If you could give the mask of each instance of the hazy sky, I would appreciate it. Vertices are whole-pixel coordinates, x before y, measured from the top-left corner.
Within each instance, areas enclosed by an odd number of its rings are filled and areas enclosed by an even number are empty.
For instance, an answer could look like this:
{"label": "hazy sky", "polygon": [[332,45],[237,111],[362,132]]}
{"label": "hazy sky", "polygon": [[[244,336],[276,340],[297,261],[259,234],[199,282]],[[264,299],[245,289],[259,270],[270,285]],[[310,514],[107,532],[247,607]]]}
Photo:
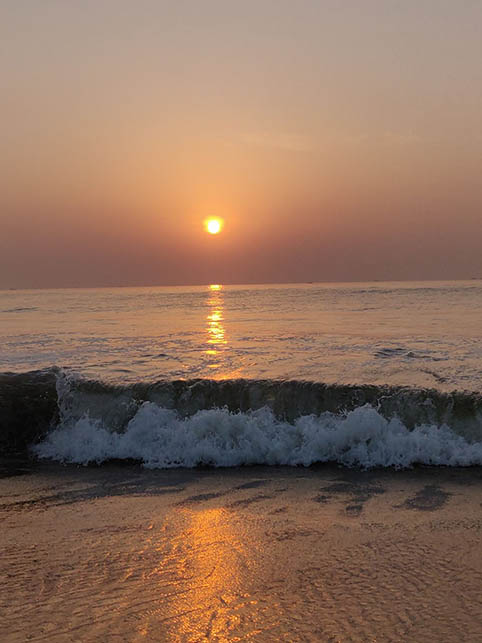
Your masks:
{"label": "hazy sky", "polygon": [[[482,0],[57,0],[2,0],[0,7],[0,287],[178,284],[377,279],[468,278],[482,275]],[[224,232],[214,238],[204,232],[201,221],[210,214],[225,218]]]}

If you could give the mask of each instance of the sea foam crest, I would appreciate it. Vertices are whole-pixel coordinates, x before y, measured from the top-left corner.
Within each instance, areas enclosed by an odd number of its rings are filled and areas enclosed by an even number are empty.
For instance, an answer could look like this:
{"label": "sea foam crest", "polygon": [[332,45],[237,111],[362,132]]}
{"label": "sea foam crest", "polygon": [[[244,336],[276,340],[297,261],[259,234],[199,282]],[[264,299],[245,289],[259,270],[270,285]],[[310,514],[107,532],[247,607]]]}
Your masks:
{"label": "sea foam crest", "polygon": [[419,425],[410,430],[397,418],[387,419],[368,403],[347,413],[326,413],[301,416],[291,423],[277,419],[269,407],[247,412],[230,412],[225,409],[200,410],[189,417],[182,417],[175,411],[150,402],[143,402],[122,432],[111,431],[101,420],[90,418],[86,415],[70,422],[64,418],[60,426],[48,434],[44,441],[33,448],[38,457],[79,464],[100,463],[110,459],[136,459],[151,468],[193,467],[201,465],[224,467],[259,464],[274,465],[310,465],[317,462],[337,462],[347,466],[404,468],[419,463],[434,465],[465,466],[482,464],[482,443],[468,441],[445,425]]}

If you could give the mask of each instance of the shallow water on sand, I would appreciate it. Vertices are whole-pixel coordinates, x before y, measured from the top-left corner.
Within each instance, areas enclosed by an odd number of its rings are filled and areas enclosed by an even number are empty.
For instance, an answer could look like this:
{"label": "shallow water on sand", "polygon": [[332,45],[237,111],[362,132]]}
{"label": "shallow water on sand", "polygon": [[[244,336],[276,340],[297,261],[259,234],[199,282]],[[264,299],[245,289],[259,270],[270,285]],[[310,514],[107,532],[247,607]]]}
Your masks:
{"label": "shallow water on sand", "polygon": [[211,471],[146,471],[134,466],[109,465],[97,469],[9,463],[0,482],[1,556],[0,608],[2,615],[2,638],[6,641],[216,641],[239,640],[270,641],[480,641],[482,563],[480,555],[482,474],[480,470],[430,469],[395,473],[388,471],[364,473],[326,466],[308,470],[260,467]]}
{"label": "shallow water on sand", "polygon": [[105,381],[129,383],[145,380],[188,378],[275,378],[345,383],[389,385],[482,391],[482,281],[474,280],[465,282],[421,282],[232,286],[213,285],[202,287],[156,288],[78,289],[42,291],[0,291],[0,371],[21,371],[58,366],[73,370],[87,377]]}

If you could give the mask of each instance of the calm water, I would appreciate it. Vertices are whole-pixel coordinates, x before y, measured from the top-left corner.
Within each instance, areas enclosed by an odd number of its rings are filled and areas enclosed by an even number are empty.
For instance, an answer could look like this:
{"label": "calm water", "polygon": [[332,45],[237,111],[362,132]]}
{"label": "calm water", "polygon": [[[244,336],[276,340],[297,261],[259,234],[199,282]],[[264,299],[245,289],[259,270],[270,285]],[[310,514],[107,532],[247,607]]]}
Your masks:
{"label": "calm water", "polygon": [[21,371],[56,366],[67,368],[88,377],[113,382],[132,383],[141,380],[188,378],[283,378],[358,384],[368,383],[482,391],[482,281],[430,282],[231,286],[213,285],[204,287],[87,289],[16,291],[0,291],[0,371]]}

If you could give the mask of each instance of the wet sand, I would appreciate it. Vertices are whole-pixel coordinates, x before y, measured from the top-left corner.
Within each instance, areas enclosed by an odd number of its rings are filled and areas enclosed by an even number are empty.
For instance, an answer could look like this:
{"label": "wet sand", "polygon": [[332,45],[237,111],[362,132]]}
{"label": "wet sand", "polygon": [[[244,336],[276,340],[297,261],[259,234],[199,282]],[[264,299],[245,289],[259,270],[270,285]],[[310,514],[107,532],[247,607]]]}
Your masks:
{"label": "wet sand", "polygon": [[388,471],[362,472],[330,466],[309,469],[256,467],[239,469],[147,471],[135,465],[109,465],[89,468],[20,462],[2,467],[0,483],[0,607],[3,641],[446,641],[477,641],[482,639],[482,469],[419,469],[401,472]]}

